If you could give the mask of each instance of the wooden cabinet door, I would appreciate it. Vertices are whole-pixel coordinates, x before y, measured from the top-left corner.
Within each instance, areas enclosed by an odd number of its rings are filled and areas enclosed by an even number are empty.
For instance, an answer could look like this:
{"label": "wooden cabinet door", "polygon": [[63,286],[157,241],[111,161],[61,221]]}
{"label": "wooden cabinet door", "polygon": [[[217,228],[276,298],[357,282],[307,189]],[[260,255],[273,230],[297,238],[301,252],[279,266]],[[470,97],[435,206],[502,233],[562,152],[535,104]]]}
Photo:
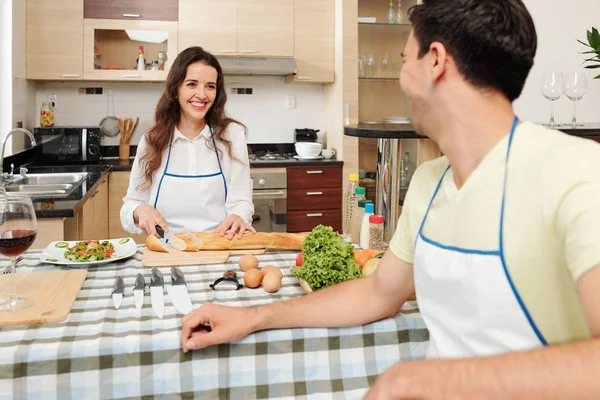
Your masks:
{"label": "wooden cabinet door", "polygon": [[199,46],[216,55],[236,55],[238,48],[238,0],[179,0],[179,53],[188,47]]}
{"label": "wooden cabinet door", "polygon": [[295,17],[294,56],[297,63],[298,71],[295,76],[291,76],[291,80],[323,83],[330,83],[334,81],[334,46],[335,42],[334,31],[335,7],[334,0],[304,0],[295,2]]}
{"label": "wooden cabinet door", "polygon": [[294,0],[240,0],[238,4],[238,54],[248,56],[294,56]]}
{"label": "wooden cabinet door", "polygon": [[79,213],[80,221],[79,240],[86,240],[101,239],[95,237],[95,233],[94,224],[95,220],[94,209],[94,203],[92,198],[88,198]]}
{"label": "wooden cabinet door", "polygon": [[123,229],[120,220],[120,211],[123,204],[123,199],[126,195],[129,183],[130,175],[130,171],[115,171],[110,173],[109,177],[108,188],[109,195],[108,196],[109,238],[113,239],[125,237],[132,237],[136,243],[141,244],[145,243],[146,234],[137,235],[133,235]]}
{"label": "wooden cabinet door", "polygon": [[149,20],[172,21],[177,21],[178,17],[178,0],[84,0],[84,18],[109,19],[130,19]]}
{"label": "wooden cabinet door", "polygon": [[108,177],[104,177],[102,182],[98,187],[92,199],[94,211],[94,235],[95,239],[105,239],[109,238],[108,208]]}
{"label": "wooden cabinet door", "polygon": [[26,40],[27,74],[27,79],[61,80],[70,79],[78,80],[82,79],[83,56],[83,0],[27,0],[27,36]]}

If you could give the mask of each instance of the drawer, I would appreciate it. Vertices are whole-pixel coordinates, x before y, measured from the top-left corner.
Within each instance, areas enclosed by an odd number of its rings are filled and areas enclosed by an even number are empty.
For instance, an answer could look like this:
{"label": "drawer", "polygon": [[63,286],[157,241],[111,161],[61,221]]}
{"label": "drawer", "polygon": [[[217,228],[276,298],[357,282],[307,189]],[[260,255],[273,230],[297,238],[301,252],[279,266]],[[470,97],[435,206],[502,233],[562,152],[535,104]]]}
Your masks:
{"label": "drawer", "polygon": [[292,189],[287,191],[287,211],[302,210],[333,209],[342,208],[342,187],[337,188],[307,189]]}
{"label": "drawer", "polygon": [[341,233],[342,229],[342,211],[339,209],[328,209],[288,211],[287,216],[287,232],[309,232],[316,226],[320,224],[327,226],[331,226],[334,230]]}
{"label": "drawer", "polygon": [[287,189],[322,188],[342,188],[342,167],[318,167],[295,167],[287,168]]}
{"label": "drawer", "polygon": [[178,0],[84,0],[84,18],[101,19],[116,19],[139,20],[178,21]]}

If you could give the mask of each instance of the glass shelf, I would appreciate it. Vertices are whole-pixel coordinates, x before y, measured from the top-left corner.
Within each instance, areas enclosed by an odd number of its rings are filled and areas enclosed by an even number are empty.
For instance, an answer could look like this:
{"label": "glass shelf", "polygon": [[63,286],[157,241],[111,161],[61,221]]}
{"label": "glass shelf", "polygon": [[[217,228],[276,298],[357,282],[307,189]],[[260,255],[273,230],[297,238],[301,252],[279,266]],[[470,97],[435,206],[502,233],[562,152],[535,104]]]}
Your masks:
{"label": "glass shelf", "polygon": [[364,25],[383,26],[392,26],[399,27],[412,28],[412,24],[408,23],[397,24],[397,23],[392,24],[386,23],[373,23],[363,22],[359,22],[358,25]]}
{"label": "glass shelf", "polygon": [[364,80],[383,81],[396,81],[400,78],[398,77],[359,77],[360,80]]}

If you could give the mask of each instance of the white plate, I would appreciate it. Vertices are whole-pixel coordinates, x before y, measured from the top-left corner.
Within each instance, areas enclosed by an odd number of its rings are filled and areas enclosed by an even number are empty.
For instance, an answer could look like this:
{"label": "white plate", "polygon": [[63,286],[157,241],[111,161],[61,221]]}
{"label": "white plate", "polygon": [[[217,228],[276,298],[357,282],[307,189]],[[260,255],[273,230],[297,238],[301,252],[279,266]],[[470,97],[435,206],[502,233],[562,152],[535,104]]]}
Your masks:
{"label": "white plate", "polygon": [[294,155],[293,157],[294,159],[305,160],[312,160],[321,159],[324,157],[320,155],[315,157],[301,157],[298,155]]}
{"label": "white plate", "polygon": [[[115,252],[111,258],[104,260],[89,262],[77,262],[64,258],[64,254],[67,249],[75,245],[78,241],[56,241],[49,244],[40,255],[40,261],[47,263],[58,265],[65,265],[75,267],[83,267],[100,265],[124,259],[133,256],[137,251],[137,246],[134,240],[131,237],[125,244],[119,244],[119,241],[126,238],[108,239],[108,241],[114,245]],[[68,246],[62,248],[56,247],[56,243],[64,242],[68,243]],[[101,242],[105,240],[100,240]]]}
{"label": "white plate", "polygon": [[410,124],[411,122],[407,120],[401,121],[403,120],[394,120],[392,121],[384,121],[384,123],[389,124]]}

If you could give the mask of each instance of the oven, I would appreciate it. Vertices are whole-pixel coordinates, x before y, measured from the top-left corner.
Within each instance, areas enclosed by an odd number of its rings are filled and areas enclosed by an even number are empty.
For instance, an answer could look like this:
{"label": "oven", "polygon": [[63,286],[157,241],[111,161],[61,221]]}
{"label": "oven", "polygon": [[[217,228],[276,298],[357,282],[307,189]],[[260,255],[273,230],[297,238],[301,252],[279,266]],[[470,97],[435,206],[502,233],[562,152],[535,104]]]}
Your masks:
{"label": "oven", "polygon": [[251,176],[253,183],[253,201],[254,207],[253,226],[257,231],[264,232],[286,232],[287,204],[287,177],[285,168],[251,168]]}

